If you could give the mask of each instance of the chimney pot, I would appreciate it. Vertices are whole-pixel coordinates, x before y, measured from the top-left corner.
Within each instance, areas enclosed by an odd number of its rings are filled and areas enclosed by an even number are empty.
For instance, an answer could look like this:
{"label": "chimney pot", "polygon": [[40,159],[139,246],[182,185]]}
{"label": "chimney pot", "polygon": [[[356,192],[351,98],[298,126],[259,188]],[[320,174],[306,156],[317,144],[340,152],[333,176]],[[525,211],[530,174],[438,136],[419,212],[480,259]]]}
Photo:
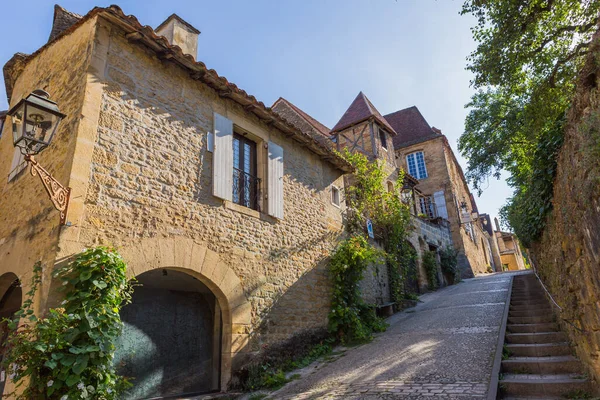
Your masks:
{"label": "chimney pot", "polygon": [[157,35],[166,37],[170,44],[178,46],[182,49],[183,53],[192,55],[197,60],[197,49],[198,37],[201,32],[176,14],[172,14],[162,23],[155,29]]}

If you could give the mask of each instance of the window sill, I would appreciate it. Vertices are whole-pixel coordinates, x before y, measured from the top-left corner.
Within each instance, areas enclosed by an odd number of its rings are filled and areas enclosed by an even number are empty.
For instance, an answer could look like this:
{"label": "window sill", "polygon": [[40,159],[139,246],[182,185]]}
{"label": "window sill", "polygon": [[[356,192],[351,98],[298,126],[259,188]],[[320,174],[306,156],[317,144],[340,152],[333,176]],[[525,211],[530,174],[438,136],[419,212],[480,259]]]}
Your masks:
{"label": "window sill", "polygon": [[234,203],[230,201],[224,200],[224,205],[226,209],[238,212],[245,215],[262,220],[273,223],[277,222],[277,218],[275,218],[269,215],[253,209]]}

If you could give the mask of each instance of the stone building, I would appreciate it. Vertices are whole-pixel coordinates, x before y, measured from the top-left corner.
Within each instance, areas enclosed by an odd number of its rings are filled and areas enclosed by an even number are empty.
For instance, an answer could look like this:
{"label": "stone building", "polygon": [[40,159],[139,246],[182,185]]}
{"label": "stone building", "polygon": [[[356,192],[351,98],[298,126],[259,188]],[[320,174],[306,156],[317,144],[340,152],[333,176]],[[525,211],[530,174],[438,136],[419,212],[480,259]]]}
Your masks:
{"label": "stone building", "polygon": [[343,188],[343,176],[352,168],[332,151],[331,145],[295,127],[259,101],[195,59],[199,31],[175,15],[154,30],[113,6],[94,9],[81,18],[56,7],[51,39],[32,55],[16,54],[4,67],[8,100],[11,106],[37,88],[47,90],[65,114],[51,146],[36,159],[72,192],[66,225],[60,225],[58,216],[38,179],[27,174],[12,142],[9,123],[3,128],[0,144],[0,297],[14,299],[16,281],[27,293],[33,264],[40,259],[44,268],[42,285],[36,297],[37,313],[60,302],[51,274],[55,267],[88,246],[107,245],[116,247],[128,263],[129,273],[143,284],[134,294],[133,303],[122,310],[125,326],[116,360],[123,374],[137,378],[128,399],[176,395],[228,389],[238,368],[263,349],[324,331],[331,298],[325,260],[343,232],[344,196],[334,197],[335,189]]}
{"label": "stone building", "polygon": [[513,233],[501,231],[497,218],[495,218],[496,231],[494,232],[494,236],[497,242],[501,261],[502,271],[525,270],[524,258],[522,253],[520,244],[517,238]]}
{"label": "stone building", "polygon": [[[286,99],[280,98],[272,106],[273,110],[305,132],[321,136],[324,141],[333,142],[339,152],[346,148],[351,152],[360,152],[370,159],[384,162],[384,168],[387,174],[387,184],[388,190],[400,189],[404,200],[410,203],[412,229],[410,235],[407,239],[417,256],[413,272],[406,283],[408,292],[424,292],[431,286],[421,261],[423,251],[435,251],[453,246],[448,221],[441,218],[423,218],[416,207],[422,195],[416,187],[420,182],[407,173],[403,182],[398,182],[398,169],[394,152],[393,139],[397,134],[364,93],[360,92],[332,130]],[[361,293],[367,302],[380,305],[390,303],[390,294],[387,268],[380,265],[373,265],[365,274],[361,284]],[[437,286],[443,286],[449,282],[439,270]],[[373,240],[374,245],[378,245],[377,240]]]}
{"label": "stone building", "polygon": [[461,168],[445,136],[437,129],[430,126],[415,106],[383,116],[389,124],[398,134],[392,139],[398,166],[403,168],[420,181],[417,187],[423,195],[419,200],[420,214],[431,219],[440,217],[449,221],[452,235],[452,241],[459,254],[459,265],[463,277],[472,277],[476,273],[485,273],[493,262],[490,245],[479,220],[477,208]]}

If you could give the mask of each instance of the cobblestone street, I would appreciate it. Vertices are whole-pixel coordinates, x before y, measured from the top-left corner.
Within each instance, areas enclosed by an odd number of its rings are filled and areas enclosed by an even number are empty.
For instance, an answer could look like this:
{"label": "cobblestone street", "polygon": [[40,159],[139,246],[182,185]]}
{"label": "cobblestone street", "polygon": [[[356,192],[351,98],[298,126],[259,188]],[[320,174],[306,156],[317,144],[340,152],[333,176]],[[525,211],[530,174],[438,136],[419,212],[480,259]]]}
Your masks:
{"label": "cobblestone street", "polygon": [[485,398],[491,376],[492,366],[510,281],[508,273],[470,279],[456,285],[423,295],[417,307],[397,314],[388,319],[389,327],[387,331],[377,336],[371,343],[346,350],[342,356],[332,362],[319,364],[299,379],[290,383],[269,397],[275,399],[417,399],[434,397],[457,399]]}

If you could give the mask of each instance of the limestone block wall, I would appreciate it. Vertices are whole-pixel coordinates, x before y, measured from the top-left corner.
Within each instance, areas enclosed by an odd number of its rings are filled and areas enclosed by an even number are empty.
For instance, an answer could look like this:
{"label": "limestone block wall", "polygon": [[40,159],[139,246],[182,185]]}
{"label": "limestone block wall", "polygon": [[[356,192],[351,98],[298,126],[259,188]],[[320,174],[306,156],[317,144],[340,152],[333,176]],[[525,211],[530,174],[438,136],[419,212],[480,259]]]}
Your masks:
{"label": "limestone block wall", "polygon": [[[93,151],[89,167],[89,181],[76,234],[65,240],[65,246],[74,252],[83,247],[98,244],[110,244],[129,251],[147,238],[185,238],[206,247],[240,279],[244,297],[252,307],[250,325],[237,332],[246,336],[238,347],[239,351],[256,352],[266,345],[288,339],[304,331],[326,327],[330,297],[326,258],[342,233],[342,209],[331,205],[330,185],[342,186],[341,173],[309,151],[300,147],[277,130],[261,122],[238,105],[219,97],[213,90],[190,78],[187,72],[170,63],[161,61],[143,47],[127,41],[118,29],[112,26],[103,40],[109,42],[97,49],[106,52],[104,71],[98,78],[101,90],[97,94],[99,113]],[[279,221],[265,215],[226,203],[212,196],[212,154],[207,149],[206,134],[213,129],[213,111],[223,115],[245,130],[274,141],[284,148],[284,219]]]}
{"label": "limestone block wall", "polygon": [[561,313],[556,309],[559,322],[566,318],[570,323],[562,323],[562,328],[567,332],[579,358],[586,364],[590,376],[600,383],[600,228],[600,155],[598,150],[600,143],[600,95],[598,90],[600,71],[600,66],[597,61],[600,47],[596,42],[587,64],[579,76],[577,93],[568,117],[563,147],[559,152],[557,174],[554,183],[553,210],[548,217],[546,227],[540,240],[532,246],[530,254],[534,265],[557,303],[564,309]]}
{"label": "limestone block wall", "polygon": [[[6,76],[12,83],[11,108],[35,89],[46,90],[67,116],[61,123],[50,146],[35,158],[38,162],[64,185],[70,185],[70,174],[77,131],[80,121],[89,117],[82,112],[87,69],[91,58],[91,45],[94,36],[95,20],[90,20],[81,27],[76,34],[68,34],[59,41],[40,49],[33,57],[24,60],[16,58],[5,67]],[[38,294],[38,312],[44,308],[51,283],[50,273],[54,265],[57,248],[59,233],[70,228],[59,227],[59,213],[54,208],[38,176],[31,176],[28,169],[24,170],[9,183],[8,178],[15,149],[12,142],[12,125],[8,117],[0,139],[0,276],[10,271],[18,276],[24,286],[23,293],[27,293],[33,265],[37,260],[42,261],[44,269],[43,281]]]}

